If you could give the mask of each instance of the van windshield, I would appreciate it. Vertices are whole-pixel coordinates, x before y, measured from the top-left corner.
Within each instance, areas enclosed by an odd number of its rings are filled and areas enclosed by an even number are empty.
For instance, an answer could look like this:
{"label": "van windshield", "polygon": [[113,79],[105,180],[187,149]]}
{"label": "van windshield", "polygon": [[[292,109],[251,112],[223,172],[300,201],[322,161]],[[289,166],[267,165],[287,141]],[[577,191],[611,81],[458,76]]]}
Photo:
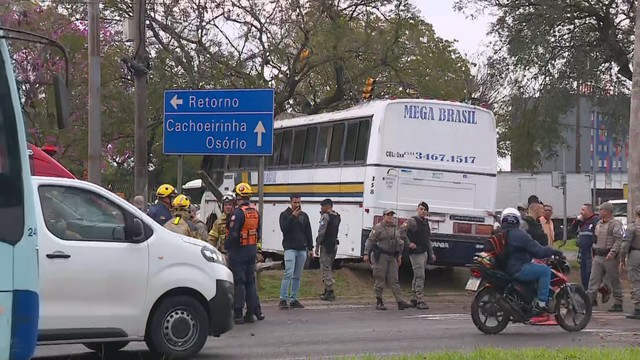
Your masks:
{"label": "van windshield", "polygon": [[613,206],[613,216],[616,217],[626,217],[627,215],[627,203],[614,203]]}

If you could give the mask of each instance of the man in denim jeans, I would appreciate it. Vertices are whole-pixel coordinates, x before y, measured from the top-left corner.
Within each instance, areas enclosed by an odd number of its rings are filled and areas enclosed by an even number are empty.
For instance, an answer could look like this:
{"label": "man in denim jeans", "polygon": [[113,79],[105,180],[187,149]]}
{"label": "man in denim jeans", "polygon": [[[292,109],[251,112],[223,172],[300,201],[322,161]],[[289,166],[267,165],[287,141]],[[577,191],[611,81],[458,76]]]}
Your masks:
{"label": "man in denim jeans", "polygon": [[533,281],[537,281],[537,297],[538,301],[535,305],[531,322],[546,321],[548,318],[548,311],[547,303],[549,299],[549,291],[551,274],[551,270],[547,265],[533,263],[532,258],[546,258],[554,255],[559,256],[563,256],[562,252],[546,246],[542,246],[523,230],[519,228],[520,224],[520,215],[516,209],[504,209],[502,220],[502,228],[507,238],[507,246],[506,251],[507,257],[506,272],[517,280],[526,282]]}
{"label": "man in denim jeans", "polygon": [[[285,266],[284,274],[281,285],[279,309],[294,308],[305,308],[297,299],[298,292],[303,268],[307,258],[307,252],[309,257],[313,257],[313,240],[310,222],[307,214],[301,210],[301,195],[290,195],[291,206],[280,214],[279,224],[283,235],[283,242]],[[289,289],[291,286],[291,292],[289,297]],[[290,300],[289,304],[286,300]]]}

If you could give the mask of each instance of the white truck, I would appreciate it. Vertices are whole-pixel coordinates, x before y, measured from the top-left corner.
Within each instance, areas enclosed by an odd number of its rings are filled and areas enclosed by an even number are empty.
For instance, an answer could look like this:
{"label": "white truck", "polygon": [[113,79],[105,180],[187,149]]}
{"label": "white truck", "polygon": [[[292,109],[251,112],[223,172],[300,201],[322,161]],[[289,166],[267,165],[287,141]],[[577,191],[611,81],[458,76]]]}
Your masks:
{"label": "white truck", "polygon": [[[496,207],[498,211],[508,207],[515,207],[518,205],[526,205],[527,200],[530,195],[537,195],[540,200],[545,204],[550,204],[553,208],[553,219],[563,219],[563,195],[562,188],[556,188],[552,186],[552,177],[551,173],[536,174],[513,172],[502,172],[497,175],[497,180],[498,188],[496,202]],[[592,186],[590,174],[583,174],[567,173],[567,211],[566,218],[571,219],[577,217],[583,204],[587,203],[591,203],[592,193]]]}

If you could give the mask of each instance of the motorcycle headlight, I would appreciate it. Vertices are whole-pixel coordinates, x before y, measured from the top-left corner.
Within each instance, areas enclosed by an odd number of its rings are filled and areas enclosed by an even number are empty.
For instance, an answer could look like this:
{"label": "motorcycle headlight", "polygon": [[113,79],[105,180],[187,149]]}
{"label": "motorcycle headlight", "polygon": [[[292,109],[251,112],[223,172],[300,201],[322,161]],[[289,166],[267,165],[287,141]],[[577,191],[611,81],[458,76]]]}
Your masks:
{"label": "motorcycle headlight", "polygon": [[226,262],[225,257],[216,249],[211,247],[203,246],[201,249],[201,253],[204,258],[209,262],[221,264],[225,266],[227,265]]}

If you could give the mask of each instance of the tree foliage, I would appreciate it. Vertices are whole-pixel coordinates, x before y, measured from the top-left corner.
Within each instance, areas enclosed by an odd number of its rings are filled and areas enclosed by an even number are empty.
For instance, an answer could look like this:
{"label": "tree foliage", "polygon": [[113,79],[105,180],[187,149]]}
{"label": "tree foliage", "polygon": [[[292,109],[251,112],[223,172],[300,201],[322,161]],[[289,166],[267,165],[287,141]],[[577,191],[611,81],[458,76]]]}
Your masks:
{"label": "tree foliage", "polygon": [[[162,154],[163,93],[165,89],[275,88],[275,113],[296,112],[311,114],[349,107],[359,102],[365,81],[369,76],[377,79],[375,96],[429,97],[461,100],[465,98],[470,71],[468,63],[456,50],[452,42],[440,38],[408,0],[210,0],[155,0],[148,2],[146,24],[149,56],[148,133],[150,176],[150,188],[173,177],[175,161]],[[133,17],[132,2],[106,0],[101,2],[102,49],[102,110],[105,169],[105,181],[131,182],[134,102],[131,76],[120,59],[133,59],[133,44],[122,41],[120,27],[123,19]],[[60,39],[70,50],[72,65],[73,131],[59,134],[53,127],[53,120],[40,105],[28,109],[32,115],[30,126],[44,137],[54,136],[63,149],[60,159],[78,174],[86,160],[87,79],[86,2],[54,0],[45,2],[21,2],[17,5],[2,9],[0,13],[45,11],[47,15],[22,27],[48,36],[65,27]],[[202,166],[212,171],[210,157],[205,157]],[[43,54],[39,49],[24,45],[36,55]],[[23,77],[28,78],[34,71],[24,68]],[[39,97],[33,96],[33,102],[44,101]]]}
{"label": "tree foliage", "polygon": [[[516,99],[530,98],[529,102],[535,102],[536,106],[527,106],[526,114],[522,114],[521,120],[532,124],[519,123],[509,130],[511,146],[519,149],[512,155],[522,169],[534,170],[543,158],[557,156],[555,148],[563,144],[562,129],[557,120],[572,107],[578,94],[590,97],[595,105],[602,110],[610,111],[610,129],[617,131],[618,137],[624,131],[629,107],[619,107],[621,101],[629,94],[632,71],[630,64],[633,45],[633,31],[635,23],[636,0],[456,0],[457,10],[475,14],[487,12],[497,15],[489,33],[496,39],[493,45],[493,57],[502,59],[502,71],[517,75],[517,85],[513,90]],[[535,127],[542,127],[543,131],[532,132]]]}

